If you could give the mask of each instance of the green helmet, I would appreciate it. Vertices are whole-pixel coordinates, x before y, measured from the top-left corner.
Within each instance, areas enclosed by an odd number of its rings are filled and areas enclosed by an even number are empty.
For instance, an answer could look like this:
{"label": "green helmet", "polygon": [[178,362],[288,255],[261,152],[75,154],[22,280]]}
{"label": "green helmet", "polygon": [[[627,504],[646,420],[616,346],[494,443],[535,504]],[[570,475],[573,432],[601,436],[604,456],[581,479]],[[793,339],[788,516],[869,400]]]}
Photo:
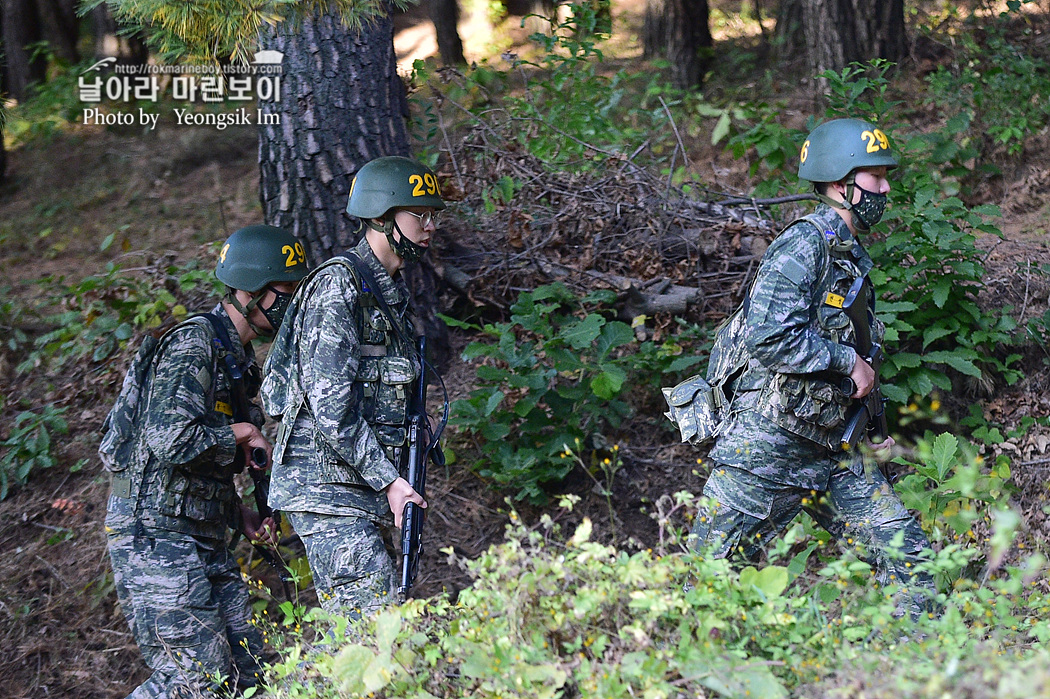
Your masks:
{"label": "green helmet", "polygon": [[281,228],[259,224],[241,228],[231,235],[221,248],[215,271],[215,277],[229,287],[254,293],[275,282],[298,282],[308,273],[305,251],[301,243],[289,232]]}
{"label": "green helmet", "polygon": [[884,166],[893,169],[899,164],[892,151],[887,136],[873,124],[857,119],[835,119],[820,125],[809,134],[800,152],[799,178],[817,183],[836,182],[843,180],[856,168]]}
{"label": "green helmet", "polygon": [[393,208],[419,206],[440,210],[445,208],[436,176],[432,170],[415,160],[400,156],[387,156],[370,161],[358,171],[352,182],[346,212],[363,220],[381,218]]}

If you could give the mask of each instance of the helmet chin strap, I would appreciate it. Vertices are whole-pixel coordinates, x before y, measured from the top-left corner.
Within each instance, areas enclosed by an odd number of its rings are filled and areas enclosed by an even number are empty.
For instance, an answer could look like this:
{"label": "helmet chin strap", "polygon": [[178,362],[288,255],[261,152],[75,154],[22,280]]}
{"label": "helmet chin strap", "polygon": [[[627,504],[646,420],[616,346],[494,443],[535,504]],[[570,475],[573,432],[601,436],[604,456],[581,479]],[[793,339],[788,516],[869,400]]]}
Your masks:
{"label": "helmet chin strap", "polygon": [[[402,259],[405,265],[410,265],[419,261],[427,248],[416,244],[407,237],[397,224],[392,215],[389,219],[384,220],[382,226],[376,224],[370,218],[365,224],[374,230],[384,233],[391,249],[398,257]],[[396,229],[401,241],[396,241],[393,234]]]}
{"label": "helmet chin strap", "polygon": [[[816,196],[819,200],[833,208],[844,209],[854,214],[854,206],[851,202],[856,188],[855,180],[856,172],[852,170],[843,181],[846,186],[844,196],[844,200],[837,200],[821,192],[816,192]],[[851,218],[853,224],[858,230],[865,231],[870,230],[861,216],[852,215]]]}
{"label": "helmet chin strap", "polygon": [[271,337],[274,333],[270,330],[261,328],[250,319],[250,314],[257,306],[261,299],[266,293],[266,287],[253,295],[247,306],[242,305],[236,297],[236,291],[231,287],[227,286],[226,293],[223,300],[229,303],[241,314],[245,321],[255,334],[262,338],[266,338]]}

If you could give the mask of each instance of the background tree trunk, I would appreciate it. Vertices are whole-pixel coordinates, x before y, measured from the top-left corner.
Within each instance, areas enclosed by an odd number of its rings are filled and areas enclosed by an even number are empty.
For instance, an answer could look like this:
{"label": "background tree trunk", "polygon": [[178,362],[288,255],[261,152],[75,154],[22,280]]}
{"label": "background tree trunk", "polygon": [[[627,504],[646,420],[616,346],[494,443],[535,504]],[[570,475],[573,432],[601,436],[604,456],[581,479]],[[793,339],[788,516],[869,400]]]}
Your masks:
{"label": "background tree trunk", "polygon": [[140,36],[121,33],[120,27],[106,5],[102,4],[92,10],[91,15],[92,28],[95,39],[94,56],[96,60],[111,56],[116,57],[119,63],[133,65],[142,65],[148,60],[148,50],[145,43]]}
{"label": "background tree trunk", "polygon": [[804,56],[806,48],[805,35],[803,29],[803,16],[802,0],[781,0],[778,5],[776,17],[774,48],[775,46],[775,53],[774,59],[779,63],[791,62]]}
{"label": "background tree trunk", "polygon": [[675,86],[685,90],[702,86],[703,77],[709,64],[713,42],[709,28],[709,8],[707,0],[647,0],[643,29],[644,54],[648,57],[653,57],[665,52],[671,67],[671,78]]}
{"label": "background tree trunk", "polygon": [[[878,57],[897,62],[906,55],[907,47],[902,0],[801,0],[801,16],[809,68],[814,76],[828,70],[839,71],[852,62],[866,62]],[[828,87],[825,80],[817,79],[815,87],[819,95],[823,95]]]}
{"label": "background tree trunk", "polygon": [[428,10],[435,28],[437,44],[442,62],[446,65],[461,65],[466,63],[461,39],[458,33],[458,24],[460,13],[457,0],[430,0]]}
{"label": "background tree trunk", "polygon": [[[264,30],[259,48],[284,52],[281,97],[280,102],[259,102],[262,113],[259,130],[260,196],[266,223],[287,229],[303,242],[313,266],[352,247],[358,240],[359,222],[345,214],[351,180],[360,167],[374,158],[389,155],[410,155],[406,124],[407,106],[405,87],[397,73],[393,41],[393,24],[389,16],[375,18],[354,32],[343,25],[334,13],[305,16],[298,22],[286,22]],[[418,327],[433,341],[436,358],[444,364],[449,354],[447,327],[435,317],[434,294],[426,291],[434,286],[430,265],[418,265],[404,274],[413,294],[412,304]]]}
{"label": "background tree trunk", "polygon": [[47,41],[51,49],[57,57],[70,63],[76,63],[79,59],[77,47],[79,36],[79,19],[76,13],[77,0],[38,0],[35,4],[43,39]]}
{"label": "background tree trunk", "polygon": [[32,59],[30,51],[26,48],[29,44],[42,40],[42,35],[34,3],[30,0],[2,0],[0,7],[2,14],[4,58],[6,66],[6,88],[10,95],[20,101],[25,99],[30,85],[45,78],[46,62],[41,58]]}

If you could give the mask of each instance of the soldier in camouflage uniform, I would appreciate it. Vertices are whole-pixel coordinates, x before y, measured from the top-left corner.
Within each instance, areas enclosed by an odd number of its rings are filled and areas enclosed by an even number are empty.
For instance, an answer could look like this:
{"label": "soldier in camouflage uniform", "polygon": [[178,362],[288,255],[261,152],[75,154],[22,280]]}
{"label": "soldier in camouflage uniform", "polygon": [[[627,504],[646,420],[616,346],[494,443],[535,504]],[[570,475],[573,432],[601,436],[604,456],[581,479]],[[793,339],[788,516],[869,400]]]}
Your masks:
{"label": "soldier in camouflage uniform", "polygon": [[[733,402],[709,458],[715,462],[703,492],[713,504],[698,514],[693,529],[695,549],[723,557],[738,550],[751,559],[804,508],[824,528],[874,564],[880,584],[906,584],[913,615],[918,613],[933,590],[932,577],[914,570],[929,542],[875,464],[865,461],[856,449],[844,453],[839,445],[849,405],[872,390],[876,378],[870,365],[850,346],[855,334],[841,303],[855,281],[868,275],[874,264],[858,238],[882,217],[890,187],[886,173],[898,165],[885,135],[871,123],[843,118],[816,127],[802,147],[799,178],[812,181],[821,204],[814,213],[792,224],[768,247],[743,310],[718,335],[707,377],[712,384],[730,375],[726,391]],[[885,329],[872,313],[868,315],[873,340],[880,343]],[[856,390],[849,396],[841,387],[848,376]],[[888,437],[874,449],[889,448],[894,442]]]}
{"label": "soldier in camouflage uniform", "polygon": [[420,371],[408,309],[408,291],[398,270],[419,260],[435,231],[434,212],[445,208],[434,173],[419,163],[404,157],[384,157],[365,164],[353,180],[346,212],[364,221],[364,237],[347,256],[333,258],[313,272],[298,290],[266,363],[261,394],[266,411],[281,420],[275,444],[270,494],[272,505],[284,512],[304,543],[319,599],[325,610],[355,616],[368,613],[391,601],[395,588],[392,539],[408,501],[426,508],[426,503],[403,476],[407,399]]}
{"label": "soldier in camouflage uniform", "polygon": [[[273,523],[241,504],[233,480],[253,448],[271,449],[260,431],[264,415],[255,405],[251,422],[234,422],[232,384],[210,320],[197,315],[164,334],[153,356],[148,382],[142,389],[131,462],[114,474],[105,527],[119,601],[152,675],[129,696],[136,698],[201,696],[220,689],[255,685],[262,642],[259,632],[250,625],[249,592],[227,542],[228,528],[241,530],[254,540],[274,540]],[[251,344],[253,338],[271,336],[280,323],[295,284],[307,271],[303,247],[289,232],[268,226],[251,226],[235,232],[222,247],[215,274],[227,287],[226,296],[211,312],[233,340],[234,359],[243,369],[247,396],[256,394],[261,380]]]}

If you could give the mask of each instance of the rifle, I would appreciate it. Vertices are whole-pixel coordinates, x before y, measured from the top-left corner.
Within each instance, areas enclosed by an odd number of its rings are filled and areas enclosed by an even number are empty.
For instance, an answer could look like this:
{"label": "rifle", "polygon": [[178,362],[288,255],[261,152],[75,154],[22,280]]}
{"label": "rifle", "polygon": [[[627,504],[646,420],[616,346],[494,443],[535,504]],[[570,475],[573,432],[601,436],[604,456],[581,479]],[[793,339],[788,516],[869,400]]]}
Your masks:
{"label": "rifle", "polygon": [[[420,374],[416,388],[408,407],[408,482],[416,492],[425,498],[425,488],[428,458],[439,466],[444,464],[444,455],[438,443],[444,425],[443,421],[436,433],[432,434],[429,417],[426,412],[427,385],[426,378],[426,337],[422,336],[417,339],[417,349],[420,360]],[[424,520],[424,512],[417,504],[410,502],[405,505],[402,523],[402,537],[401,541],[402,557],[401,575],[398,592],[402,600],[406,599],[416,577],[420,557],[423,551],[421,537]]]}
{"label": "rifle", "polygon": [[889,431],[885,411],[885,400],[880,392],[879,375],[884,356],[883,347],[872,339],[870,325],[873,308],[870,286],[866,276],[854,281],[843,302],[843,308],[850,320],[854,330],[855,342],[853,346],[858,355],[858,360],[867,361],[875,373],[875,385],[868,394],[854,403],[846,417],[845,427],[840,443],[842,450],[849,450],[856,446],[866,432],[871,434],[873,441],[882,442],[888,437]]}
{"label": "rifle", "polygon": [[[234,358],[232,342],[226,329],[218,317],[210,313],[202,314],[210,323],[215,334],[213,341],[217,347],[224,350],[223,359],[227,374],[230,378],[234,417],[235,422],[251,422],[249,403],[244,385],[243,370]],[[251,463],[246,466],[254,485],[253,492],[258,512],[261,518],[272,518],[278,533],[281,529],[281,517],[279,512],[271,509],[267,502],[270,481],[268,473],[265,469],[269,466],[266,450],[256,446],[251,453]],[[279,575],[286,600],[293,600],[288,584],[292,581],[275,544],[272,548],[251,541],[251,545]],[[244,467],[244,451],[238,448],[234,463],[237,473]]]}

